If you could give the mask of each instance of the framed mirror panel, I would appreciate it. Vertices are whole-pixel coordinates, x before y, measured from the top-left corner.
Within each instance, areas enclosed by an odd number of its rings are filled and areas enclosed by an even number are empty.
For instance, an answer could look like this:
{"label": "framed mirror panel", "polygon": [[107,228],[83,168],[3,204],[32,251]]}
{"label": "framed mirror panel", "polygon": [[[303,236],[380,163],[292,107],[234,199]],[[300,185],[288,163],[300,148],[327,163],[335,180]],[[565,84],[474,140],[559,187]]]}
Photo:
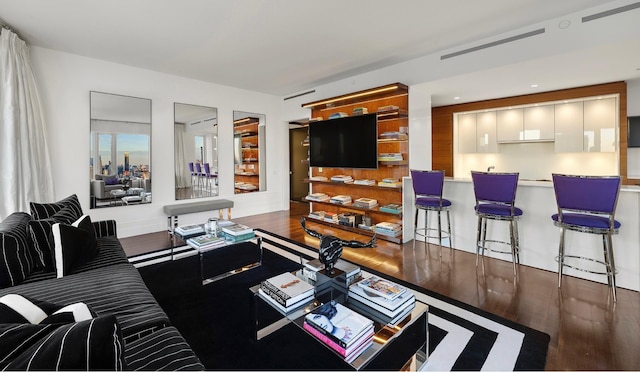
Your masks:
{"label": "framed mirror panel", "polygon": [[174,103],[174,114],[175,196],[176,200],[200,198],[218,195],[218,127],[217,108],[179,103]]}
{"label": "framed mirror panel", "polygon": [[234,139],[233,137],[234,159],[234,191],[236,194],[262,191],[266,191],[266,151],[265,130],[266,119],[264,114],[259,114],[240,111],[234,111],[233,115]]}
{"label": "framed mirror panel", "polygon": [[90,208],[100,208],[144,204],[152,202],[151,187],[151,100],[142,98],[90,91]]}

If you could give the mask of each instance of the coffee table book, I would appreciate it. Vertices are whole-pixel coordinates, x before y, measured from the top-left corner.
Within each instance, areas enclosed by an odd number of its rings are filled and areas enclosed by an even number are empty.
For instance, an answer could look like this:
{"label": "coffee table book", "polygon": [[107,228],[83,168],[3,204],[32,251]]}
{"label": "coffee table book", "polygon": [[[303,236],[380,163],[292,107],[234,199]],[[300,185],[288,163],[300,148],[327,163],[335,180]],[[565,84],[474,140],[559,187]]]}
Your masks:
{"label": "coffee table book", "polygon": [[294,304],[302,300],[313,296],[314,292],[314,287],[310,284],[289,272],[286,272],[263,281],[260,286],[260,289],[286,309],[290,307]]}
{"label": "coffee table book", "polygon": [[260,288],[257,289],[261,297],[263,297],[265,301],[269,302],[283,313],[288,313],[295,309],[299,308],[304,305],[314,300],[314,296],[312,295],[301,299],[297,302],[287,307],[283,306],[270,295],[265,292]]}
{"label": "coffee table book", "polygon": [[235,236],[239,236],[248,234],[253,233],[253,229],[251,227],[244,225],[235,223],[227,226],[222,226],[221,229],[223,232],[229,235]]}
{"label": "coffee table book", "polygon": [[342,347],[333,340],[306,322],[305,322],[302,327],[308,332],[342,356],[349,362],[354,359],[373,343],[374,329],[372,325],[369,330],[361,335],[358,339],[354,341],[350,347],[346,348]]}
{"label": "coffee table book", "polygon": [[222,237],[218,237],[213,235],[201,235],[196,237],[187,239],[186,243],[192,247],[199,250],[204,250],[208,248],[212,248],[218,246],[224,245],[225,241]]}
{"label": "coffee table book", "polygon": [[360,281],[356,283],[362,289],[370,294],[380,296],[388,300],[393,300],[397,297],[406,292],[406,288],[385,279],[380,278],[375,276],[371,276]]}
{"label": "coffee table book", "polygon": [[362,303],[373,308],[378,311],[390,317],[394,317],[406,307],[406,303],[415,302],[415,297],[412,291],[407,291],[404,287],[397,285],[403,289],[402,293],[393,300],[388,300],[384,297],[378,295],[371,291],[366,290],[360,286],[359,282],[352,284],[349,288],[348,298],[349,298]]}
{"label": "coffee table book", "polygon": [[329,301],[315,309],[305,316],[305,322],[315,329],[335,342],[342,348],[347,349],[365,333],[370,331],[373,326],[373,321],[335,301]]}
{"label": "coffee table book", "polygon": [[204,231],[203,227],[200,225],[182,225],[184,226],[179,226],[174,229],[174,231],[184,236],[191,235],[199,233],[203,233]]}
{"label": "coffee table book", "polygon": [[401,305],[397,310],[392,313],[394,315],[388,315],[388,313],[382,312],[372,306],[371,303],[366,303],[356,300],[349,296],[349,305],[355,310],[379,323],[389,325],[396,325],[406,318],[408,314],[410,314],[416,305],[415,300],[408,301]]}

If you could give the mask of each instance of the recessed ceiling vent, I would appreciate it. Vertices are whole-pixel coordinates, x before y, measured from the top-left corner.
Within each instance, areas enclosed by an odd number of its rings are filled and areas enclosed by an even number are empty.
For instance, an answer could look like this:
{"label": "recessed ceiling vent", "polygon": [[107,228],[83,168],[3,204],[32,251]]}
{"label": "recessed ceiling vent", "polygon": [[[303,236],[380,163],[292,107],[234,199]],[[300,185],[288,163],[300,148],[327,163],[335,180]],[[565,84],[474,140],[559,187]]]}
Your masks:
{"label": "recessed ceiling vent", "polygon": [[441,60],[443,60],[451,58],[485,49],[512,42],[545,33],[545,28],[539,29],[502,39],[470,48],[447,54],[440,57]]}
{"label": "recessed ceiling vent", "polygon": [[584,23],[598,19],[610,16],[617,14],[635,9],[640,8],[640,1],[635,3],[601,12],[588,16],[582,17],[582,23]]}
{"label": "recessed ceiling vent", "polygon": [[311,91],[304,92],[294,95],[287,97],[284,98],[285,101],[288,100],[302,96],[313,93],[316,91],[314,90],[309,90]]}

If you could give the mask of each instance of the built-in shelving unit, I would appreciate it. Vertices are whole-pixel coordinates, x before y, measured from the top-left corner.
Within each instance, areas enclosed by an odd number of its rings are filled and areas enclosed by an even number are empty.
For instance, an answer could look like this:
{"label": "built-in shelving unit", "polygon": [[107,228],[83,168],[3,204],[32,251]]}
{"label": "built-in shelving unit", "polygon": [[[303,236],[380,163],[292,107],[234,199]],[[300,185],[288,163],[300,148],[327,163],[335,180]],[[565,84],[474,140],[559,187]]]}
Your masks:
{"label": "built-in shelving unit", "polygon": [[[329,196],[346,195],[351,197],[353,203],[346,205],[332,203],[328,201],[316,201],[305,198],[310,204],[310,213],[321,211],[338,214],[355,214],[370,222],[371,227],[384,221],[402,226],[402,213],[393,213],[381,210],[380,207],[391,204],[402,205],[402,178],[409,174],[408,107],[408,86],[398,83],[383,86],[308,103],[301,106],[311,109],[311,121],[326,120],[334,113],[345,112],[350,115],[357,109],[365,109],[365,112],[377,114],[378,130],[378,154],[402,154],[402,160],[378,161],[378,169],[323,168],[311,167],[309,185],[309,193],[323,193]],[[373,230],[340,224],[309,217],[306,221],[318,223],[369,236],[373,235]],[[367,179],[376,181],[374,185],[364,185],[349,183],[331,182],[331,178],[337,175],[349,175],[355,180]],[[378,205],[372,208],[361,208],[353,204],[359,198],[377,199]],[[379,230],[377,238],[398,243],[402,243],[402,230],[397,236],[385,235]],[[383,179],[394,179],[398,181],[398,187],[377,186]],[[326,177],[326,181],[312,180],[318,177]]]}
{"label": "built-in shelving unit", "polygon": [[243,193],[259,191],[259,161],[259,140],[258,129],[259,119],[254,117],[247,117],[234,121],[234,138],[240,142],[241,152],[241,162],[236,162],[234,171],[235,175],[235,193]]}

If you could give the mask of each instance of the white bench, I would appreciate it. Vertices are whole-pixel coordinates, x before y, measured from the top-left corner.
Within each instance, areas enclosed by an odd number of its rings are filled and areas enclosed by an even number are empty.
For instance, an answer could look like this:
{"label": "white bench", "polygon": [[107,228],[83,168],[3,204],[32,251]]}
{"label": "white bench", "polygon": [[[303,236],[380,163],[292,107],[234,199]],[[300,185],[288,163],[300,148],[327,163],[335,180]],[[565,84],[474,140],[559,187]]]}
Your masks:
{"label": "white bench", "polygon": [[178,217],[181,215],[200,212],[218,210],[220,219],[224,218],[224,210],[227,209],[226,219],[231,219],[231,209],[234,205],[233,201],[225,199],[216,199],[214,200],[209,200],[192,202],[167,205],[163,207],[164,212],[168,217],[168,231],[173,237],[175,228],[178,227]]}

